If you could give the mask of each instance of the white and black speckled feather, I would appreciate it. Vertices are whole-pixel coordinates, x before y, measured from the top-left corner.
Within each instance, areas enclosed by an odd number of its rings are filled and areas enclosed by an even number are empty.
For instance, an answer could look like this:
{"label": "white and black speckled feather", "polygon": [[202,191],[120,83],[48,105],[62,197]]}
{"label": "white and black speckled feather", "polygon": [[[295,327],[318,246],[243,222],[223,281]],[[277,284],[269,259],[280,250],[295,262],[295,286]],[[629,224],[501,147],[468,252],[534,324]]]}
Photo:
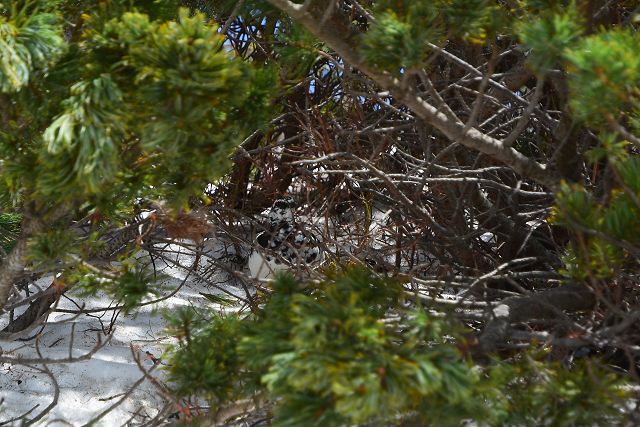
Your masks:
{"label": "white and black speckled feather", "polygon": [[254,251],[249,259],[249,267],[252,277],[262,279],[268,279],[277,271],[286,270],[296,265],[311,265],[320,263],[323,258],[323,252],[319,245],[318,238],[302,226],[294,222],[293,207],[293,200],[289,198],[276,200],[270,210],[268,217],[268,229],[257,234]]}
{"label": "white and black speckled feather", "polygon": [[270,209],[268,216],[269,225],[268,223],[269,230],[273,230],[282,224],[293,224],[294,222],[293,212],[295,207],[295,204],[292,198],[288,197],[287,198],[279,199],[275,201]]}

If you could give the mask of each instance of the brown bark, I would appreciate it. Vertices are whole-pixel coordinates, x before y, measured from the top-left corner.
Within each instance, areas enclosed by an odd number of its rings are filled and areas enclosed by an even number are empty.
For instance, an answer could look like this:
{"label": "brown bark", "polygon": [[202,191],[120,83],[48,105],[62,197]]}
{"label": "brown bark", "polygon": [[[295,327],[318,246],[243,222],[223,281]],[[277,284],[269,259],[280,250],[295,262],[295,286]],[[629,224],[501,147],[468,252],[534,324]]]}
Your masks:
{"label": "brown bark", "polygon": [[20,236],[15,246],[4,260],[0,266],[0,310],[5,306],[12,293],[14,283],[22,276],[25,267],[27,263],[26,258],[27,253],[28,239],[44,229],[45,224],[38,218],[27,216],[22,223]]}
{"label": "brown bark", "polygon": [[26,332],[44,321],[48,315],[49,311],[51,307],[57,299],[59,295],[56,291],[56,287],[53,283],[42,295],[30,303],[28,308],[19,316],[0,331],[0,335],[3,339],[10,340],[13,336],[22,335]]}

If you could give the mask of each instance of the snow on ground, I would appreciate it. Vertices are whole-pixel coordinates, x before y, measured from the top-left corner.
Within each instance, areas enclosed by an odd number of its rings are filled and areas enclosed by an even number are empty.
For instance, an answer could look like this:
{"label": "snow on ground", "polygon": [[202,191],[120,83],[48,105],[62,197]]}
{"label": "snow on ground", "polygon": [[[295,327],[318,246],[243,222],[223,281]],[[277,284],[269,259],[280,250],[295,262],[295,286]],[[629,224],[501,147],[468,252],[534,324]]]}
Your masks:
{"label": "snow on ground", "polygon": [[[123,394],[143,376],[132,355],[132,347],[147,370],[154,367],[153,359],[161,356],[166,346],[176,340],[164,333],[165,321],[158,309],[168,309],[186,304],[202,305],[207,300],[199,292],[214,294],[221,293],[189,279],[175,295],[159,303],[145,306],[128,315],[120,314],[115,322],[115,330],[110,341],[87,361],[48,365],[59,386],[58,405],[36,425],[83,425],[123,398]],[[95,347],[99,334],[104,341],[103,328],[109,328],[114,311],[100,311],[91,316],[82,315],[74,319],[72,314],[56,312],[50,314],[38,341],[43,357],[54,359],[68,358],[70,350],[73,358],[85,354]],[[0,397],[4,402],[0,409],[0,425],[34,408],[29,417],[33,418],[52,402],[54,387],[48,375],[35,369],[43,365],[29,366],[0,364]],[[168,403],[155,386],[145,379],[122,403],[102,418],[96,425],[105,426],[121,426],[129,421],[133,424],[150,420]],[[5,356],[37,357],[35,340],[23,341],[0,341],[1,353]],[[161,282],[165,296],[182,283],[186,271],[156,261],[156,265],[168,276]],[[70,298],[89,309],[116,305],[104,294],[88,298],[79,298],[71,293]],[[58,304],[58,309],[74,310],[78,307],[64,296]],[[182,254],[174,255],[184,265],[189,265],[193,258],[182,250]],[[51,277],[42,279],[39,284],[45,288],[52,281]],[[152,374],[161,381],[163,376],[161,370],[155,369]],[[74,340],[70,343],[72,324],[74,328]],[[238,288],[228,290],[238,294]],[[35,335],[40,327],[29,333]]]}
{"label": "snow on ground", "polygon": [[[59,386],[58,404],[37,425],[70,426],[84,425],[122,399],[124,401],[99,420],[95,425],[108,426],[135,425],[149,420],[168,404],[167,400],[149,380],[145,380],[127,396],[122,395],[144,376],[135,362],[132,349],[147,370],[154,367],[153,359],[161,357],[164,349],[175,340],[164,333],[165,321],[158,309],[170,309],[177,306],[211,304],[201,293],[218,294],[228,297],[228,292],[244,297],[244,290],[231,284],[229,276],[224,273],[212,278],[210,261],[203,255],[197,275],[189,276],[179,291],[167,299],[156,304],[144,306],[129,315],[120,314],[114,323],[116,327],[111,340],[87,361],[48,365]],[[73,358],[90,352],[104,328],[109,328],[114,311],[106,310],[73,318],[73,314],[56,312],[50,315],[39,339],[39,346],[44,357],[55,359],[68,358],[70,346]],[[0,409],[0,426],[34,408],[29,417],[33,418],[52,402],[54,387],[49,376],[32,366],[0,364],[0,399],[5,399]],[[156,268],[166,276],[159,284],[163,287],[163,294],[167,295],[184,281],[188,271],[175,265],[190,267],[194,259],[193,254],[182,245],[169,245],[162,250],[171,259],[166,262],[155,259]],[[385,234],[390,211],[375,210],[367,235],[373,247],[380,248],[382,261],[392,264],[395,254],[381,249],[388,248],[392,238]],[[0,353],[5,356],[36,357],[35,340],[23,341],[4,341],[0,340]],[[347,233],[340,243],[333,242],[327,249],[331,252],[358,254],[356,243],[364,236],[352,236],[353,218],[347,218],[345,226]],[[114,306],[114,302],[104,295],[81,299],[71,291],[67,295],[77,304],[84,304],[85,309]],[[205,242],[204,253],[221,261],[231,248],[215,239]],[[301,215],[299,219],[311,225],[321,235],[325,225],[322,220]],[[65,295],[58,304],[58,309],[73,310],[79,308]],[[434,269],[429,254],[425,252],[417,261],[429,270]],[[199,275],[223,286],[221,290],[203,284]],[[43,289],[51,283],[52,277],[41,279],[39,284]],[[161,368],[152,372],[159,381],[163,380]],[[74,341],[70,342],[72,324],[74,326]],[[38,332],[39,328],[26,335],[31,336]]]}

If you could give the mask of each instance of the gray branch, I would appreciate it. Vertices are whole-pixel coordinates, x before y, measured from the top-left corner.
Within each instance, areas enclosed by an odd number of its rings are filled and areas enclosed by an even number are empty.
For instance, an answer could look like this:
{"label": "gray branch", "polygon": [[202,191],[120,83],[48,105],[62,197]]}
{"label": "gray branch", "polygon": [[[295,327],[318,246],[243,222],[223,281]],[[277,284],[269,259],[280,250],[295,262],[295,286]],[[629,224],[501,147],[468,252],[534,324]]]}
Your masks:
{"label": "gray branch", "polygon": [[357,39],[347,20],[340,19],[339,15],[335,13],[322,23],[321,19],[324,15],[323,2],[314,2],[306,6],[295,4],[287,0],[268,0],[271,4],[277,7],[305,26],[308,31],[331,47],[347,62],[361,70],[379,85],[412,110],[418,117],[435,127],[451,140],[488,155],[505,164],[521,175],[530,178],[553,191],[557,190],[560,180],[558,176],[547,169],[547,166],[527,157],[518,151],[505,145],[502,141],[489,136],[474,128],[466,129],[462,121],[454,120],[419,96],[413,87],[386,72],[380,72],[366,65],[358,52]]}

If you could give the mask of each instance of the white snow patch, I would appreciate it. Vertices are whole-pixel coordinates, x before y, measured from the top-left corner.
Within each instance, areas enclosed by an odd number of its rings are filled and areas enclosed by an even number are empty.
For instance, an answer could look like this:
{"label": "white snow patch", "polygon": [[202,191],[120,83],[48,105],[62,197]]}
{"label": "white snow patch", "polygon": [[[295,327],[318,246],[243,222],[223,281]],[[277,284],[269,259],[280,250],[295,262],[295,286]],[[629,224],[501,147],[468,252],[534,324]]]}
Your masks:
{"label": "white snow patch", "polygon": [[[132,356],[132,345],[147,371],[155,365],[150,356],[160,358],[168,344],[176,341],[164,332],[166,322],[157,308],[169,309],[181,306],[202,304],[206,300],[199,292],[218,293],[215,289],[206,288],[189,279],[177,294],[157,304],[146,306],[128,315],[121,313],[115,322],[115,329],[111,341],[87,361],[47,365],[59,383],[60,394],[57,406],[37,425],[83,425],[120,399],[122,394],[143,376]],[[39,345],[44,357],[58,359],[69,357],[69,351],[74,358],[83,355],[93,348],[100,334],[104,342],[103,328],[108,328],[114,311],[92,313],[96,318],[84,315],[72,320],[73,314],[56,312],[50,315],[39,339]],[[0,424],[39,406],[29,415],[34,416],[51,403],[54,389],[49,376],[29,366],[0,363],[0,398],[5,400],[0,409]],[[96,424],[102,426],[121,426],[129,420],[139,423],[152,418],[167,402],[154,386],[147,379],[117,407]],[[36,358],[35,341],[0,341],[0,354],[6,357],[20,356],[28,358]],[[185,269],[169,266],[156,259],[156,264],[166,276],[159,283],[165,296],[180,285],[185,276]],[[106,307],[116,305],[106,295],[100,294],[94,297],[79,298],[70,291],[69,296],[78,304],[84,304],[85,308]],[[193,257],[183,246],[174,245],[172,257],[186,267],[192,265]],[[57,309],[75,310],[79,308],[66,298],[61,298]],[[152,375],[160,381],[164,380],[162,369],[155,369]],[[38,282],[41,288],[46,288],[53,278],[49,277]],[[75,324],[75,337],[70,349],[71,324]],[[30,335],[37,333],[40,328],[36,328]],[[234,287],[231,292],[240,293]]]}

